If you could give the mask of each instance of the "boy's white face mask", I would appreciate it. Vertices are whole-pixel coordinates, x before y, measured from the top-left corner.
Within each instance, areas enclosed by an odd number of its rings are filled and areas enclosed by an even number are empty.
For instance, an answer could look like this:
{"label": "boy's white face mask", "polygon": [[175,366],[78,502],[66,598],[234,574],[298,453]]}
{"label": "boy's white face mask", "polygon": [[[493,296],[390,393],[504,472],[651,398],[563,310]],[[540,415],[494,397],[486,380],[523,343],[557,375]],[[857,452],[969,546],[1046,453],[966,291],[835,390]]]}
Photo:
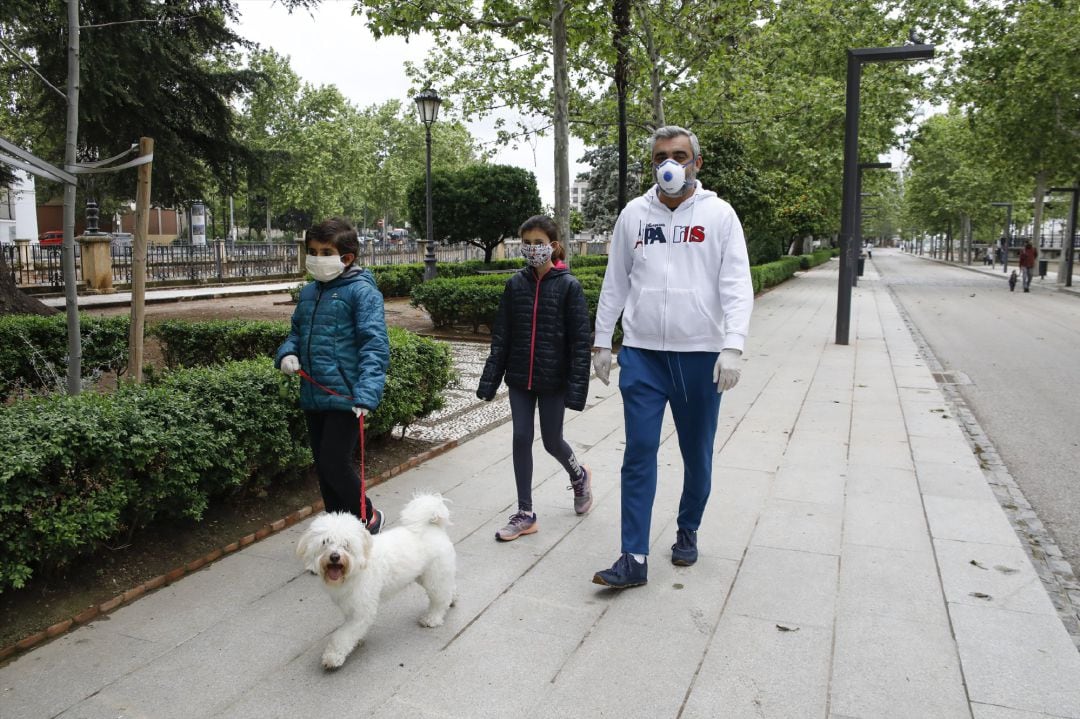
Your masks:
{"label": "boy's white face mask", "polygon": [[306,267],[315,280],[322,282],[328,282],[336,278],[342,274],[345,269],[345,266],[340,255],[323,256],[309,255],[306,260]]}

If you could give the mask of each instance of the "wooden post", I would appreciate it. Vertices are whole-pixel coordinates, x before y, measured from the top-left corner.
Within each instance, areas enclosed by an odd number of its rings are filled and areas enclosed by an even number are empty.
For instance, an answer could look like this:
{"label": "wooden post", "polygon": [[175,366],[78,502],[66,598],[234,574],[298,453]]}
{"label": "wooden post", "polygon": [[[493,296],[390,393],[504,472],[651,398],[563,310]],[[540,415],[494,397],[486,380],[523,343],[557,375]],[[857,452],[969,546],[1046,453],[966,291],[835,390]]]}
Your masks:
{"label": "wooden post", "polygon": [[[138,166],[138,181],[136,197],[135,231],[132,252],[131,285],[132,290],[128,374],[135,382],[141,383],[143,379],[143,364],[146,274],[152,162]],[[140,156],[152,155],[154,146],[153,138],[142,137],[140,141]]]}

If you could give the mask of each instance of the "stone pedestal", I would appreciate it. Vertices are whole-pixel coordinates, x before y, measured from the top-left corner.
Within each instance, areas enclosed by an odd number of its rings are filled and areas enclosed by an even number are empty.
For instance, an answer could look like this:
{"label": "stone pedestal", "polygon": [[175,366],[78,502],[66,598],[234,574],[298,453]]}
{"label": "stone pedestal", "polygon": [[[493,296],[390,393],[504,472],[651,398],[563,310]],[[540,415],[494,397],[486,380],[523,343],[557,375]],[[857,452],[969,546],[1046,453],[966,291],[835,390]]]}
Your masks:
{"label": "stone pedestal", "polygon": [[587,256],[588,252],[588,240],[578,240],[578,254],[581,256]]}
{"label": "stone pedestal", "polygon": [[416,242],[416,262],[423,263],[426,258],[427,239],[418,239]]}
{"label": "stone pedestal", "polygon": [[15,239],[17,264],[22,268],[28,269],[32,267],[31,241],[28,239]]}
{"label": "stone pedestal", "polygon": [[306,274],[306,245],[303,239],[301,239],[296,241],[297,247],[297,267],[298,273],[302,276]]}
{"label": "stone pedestal", "polygon": [[84,281],[88,292],[106,294],[116,292],[112,284],[111,243],[111,237],[107,235],[83,235],[78,238],[81,248],[81,258]]}

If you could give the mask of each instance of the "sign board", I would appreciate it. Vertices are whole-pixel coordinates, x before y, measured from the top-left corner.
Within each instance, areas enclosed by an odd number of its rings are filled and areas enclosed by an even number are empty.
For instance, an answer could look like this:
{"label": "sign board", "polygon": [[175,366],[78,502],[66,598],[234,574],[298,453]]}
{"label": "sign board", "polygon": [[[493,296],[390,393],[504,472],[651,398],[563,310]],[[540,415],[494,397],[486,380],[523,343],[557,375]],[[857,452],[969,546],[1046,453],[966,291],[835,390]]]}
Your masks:
{"label": "sign board", "polygon": [[199,246],[206,246],[206,208],[204,204],[200,203],[193,203],[191,207],[191,222],[190,224],[192,245]]}

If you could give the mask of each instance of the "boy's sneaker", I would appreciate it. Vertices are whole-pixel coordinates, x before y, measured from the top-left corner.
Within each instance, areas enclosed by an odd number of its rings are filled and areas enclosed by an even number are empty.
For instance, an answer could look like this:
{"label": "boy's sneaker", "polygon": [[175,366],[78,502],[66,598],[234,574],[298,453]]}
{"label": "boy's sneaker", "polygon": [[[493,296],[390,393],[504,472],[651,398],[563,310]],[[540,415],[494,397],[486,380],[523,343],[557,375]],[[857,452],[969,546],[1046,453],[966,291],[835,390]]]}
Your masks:
{"label": "boy's sneaker", "polygon": [[696,544],[696,531],[679,528],[677,531],[676,542],[672,547],[672,563],[677,566],[691,566],[697,561],[698,555]]}
{"label": "boy's sneaker", "polygon": [[535,513],[528,513],[519,511],[511,516],[507,525],[496,531],[495,538],[500,541],[511,541],[523,535],[535,533],[538,529],[537,519]]}
{"label": "boy's sneaker", "polygon": [[640,586],[647,583],[647,556],[644,561],[639,563],[628,553],[623,553],[611,568],[596,573],[592,581],[596,584],[618,589]]}
{"label": "boy's sneaker", "polygon": [[368,519],[366,526],[371,535],[377,535],[383,527],[385,518],[384,513],[380,510],[375,509],[372,517]]}
{"label": "boy's sneaker", "polygon": [[570,488],[573,490],[574,498],[574,507],[576,515],[583,515],[587,513],[591,507],[593,499],[591,489],[591,471],[588,467],[582,466],[583,474],[583,478],[577,481],[573,481]]}

